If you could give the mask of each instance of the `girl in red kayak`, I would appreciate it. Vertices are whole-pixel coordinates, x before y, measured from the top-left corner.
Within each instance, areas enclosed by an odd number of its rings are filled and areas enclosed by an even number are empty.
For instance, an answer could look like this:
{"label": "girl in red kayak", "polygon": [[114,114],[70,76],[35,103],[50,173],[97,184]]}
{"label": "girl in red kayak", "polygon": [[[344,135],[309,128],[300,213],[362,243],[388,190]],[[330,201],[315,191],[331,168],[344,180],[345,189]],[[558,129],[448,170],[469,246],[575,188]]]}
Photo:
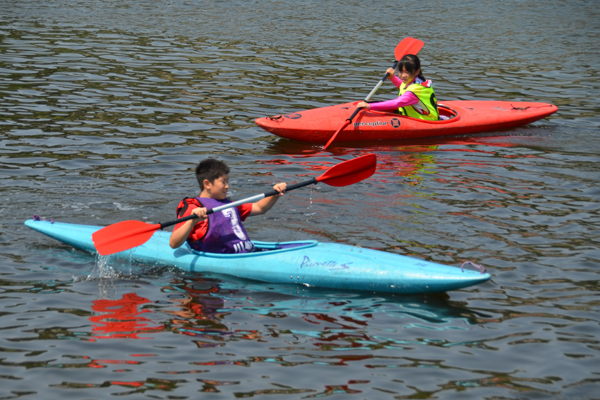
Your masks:
{"label": "girl in red kayak", "polygon": [[437,106],[437,100],[433,89],[431,80],[426,80],[423,75],[421,69],[420,60],[416,55],[408,54],[403,57],[397,64],[398,78],[395,74],[396,70],[392,68],[387,69],[390,80],[395,86],[399,88],[399,97],[395,99],[382,102],[373,103],[361,102],[356,107],[379,111],[399,110],[400,114],[419,119],[435,121],[439,119],[439,114]]}

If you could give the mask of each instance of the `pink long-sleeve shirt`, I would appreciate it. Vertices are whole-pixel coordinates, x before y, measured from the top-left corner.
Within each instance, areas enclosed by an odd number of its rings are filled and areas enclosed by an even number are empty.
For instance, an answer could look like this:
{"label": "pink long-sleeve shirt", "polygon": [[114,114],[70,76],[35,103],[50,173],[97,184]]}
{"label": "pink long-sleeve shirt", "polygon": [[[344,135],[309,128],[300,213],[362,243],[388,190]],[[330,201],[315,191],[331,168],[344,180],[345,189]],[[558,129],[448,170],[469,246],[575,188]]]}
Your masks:
{"label": "pink long-sleeve shirt", "polygon": [[[402,107],[410,106],[418,104],[419,100],[417,96],[412,92],[406,91],[403,95],[391,100],[369,104],[369,108],[375,111],[379,111],[396,110]],[[399,88],[403,81],[394,74],[389,80],[398,88]],[[423,81],[420,78],[416,77],[409,85],[415,83],[415,82],[420,83]]]}

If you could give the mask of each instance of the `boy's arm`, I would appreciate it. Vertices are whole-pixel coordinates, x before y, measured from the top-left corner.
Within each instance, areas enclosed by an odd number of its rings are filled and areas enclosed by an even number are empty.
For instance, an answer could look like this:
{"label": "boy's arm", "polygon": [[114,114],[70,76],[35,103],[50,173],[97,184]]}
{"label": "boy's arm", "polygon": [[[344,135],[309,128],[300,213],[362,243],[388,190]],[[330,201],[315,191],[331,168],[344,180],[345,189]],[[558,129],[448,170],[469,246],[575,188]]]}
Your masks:
{"label": "boy's arm", "polygon": [[203,207],[197,207],[192,209],[190,213],[195,215],[198,217],[188,221],[186,221],[181,225],[175,228],[171,235],[169,244],[174,250],[184,244],[193,228],[198,222],[206,219],[208,217],[206,215],[207,209]]}
{"label": "boy's arm", "polygon": [[279,197],[283,195],[287,187],[286,183],[282,182],[277,184],[273,186],[273,190],[279,192],[279,195],[275,196],[266,197],[257,202],[252,204],[252,210],[249,215],[250,216],[262,215],[272,208],[272,207],[277,201]]}

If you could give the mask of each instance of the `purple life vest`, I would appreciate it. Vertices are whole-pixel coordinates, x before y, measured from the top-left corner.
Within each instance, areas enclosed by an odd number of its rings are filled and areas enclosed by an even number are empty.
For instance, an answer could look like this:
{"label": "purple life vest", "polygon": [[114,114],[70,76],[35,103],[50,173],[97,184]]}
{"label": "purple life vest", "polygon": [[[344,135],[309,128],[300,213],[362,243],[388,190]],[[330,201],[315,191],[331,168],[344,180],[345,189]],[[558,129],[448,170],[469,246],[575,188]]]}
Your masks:
{"label": "purple life vest", "polygon": [[[217,253],[244,253],[254,251],[254,244],[249,240],[248,235],[241,222],[241,216],[237,207],[233,207],[208,215],[208,228],[204,238],[189,244],[193,249],[204,252]],[[209,198],[203,198],[197,197],[198,202],[200,202],[201,206],[210,209],[230,203],[231,199],[220,200]]]}

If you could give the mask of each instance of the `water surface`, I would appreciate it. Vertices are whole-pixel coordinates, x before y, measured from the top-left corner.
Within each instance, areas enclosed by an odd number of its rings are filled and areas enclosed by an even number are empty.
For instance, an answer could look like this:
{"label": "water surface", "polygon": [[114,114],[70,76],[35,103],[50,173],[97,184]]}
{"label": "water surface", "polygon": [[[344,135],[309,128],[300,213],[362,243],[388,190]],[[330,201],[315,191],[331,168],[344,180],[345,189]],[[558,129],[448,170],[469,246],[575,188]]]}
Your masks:
{"label": "water surface", "polygon": [[[292,398],[585,398],[597,398],[599,387],[598,266],[600,258],[599,119],[600,59],[595,51],[600,20],[595,2],[421,2],[419,12],[384,2],[200,1],[53,1],[24,0],[0,2],[0,398],[196,398],[200,396]],[[246,281],[226,275],[200,274],[97,257],[73,249],[25,228],[22,223],[34,214],[64,222],[105,225],[129,219],[153,222],[172,220],[178,200],[197,193],[192,169],[201,158],[218,157],[231,165],[231,196],[240,198],[264,192],[278,181],[296,181],[315,176],[338,162],[372,152],[378,155],[378,172],[367,181],[340,189],[321,185],[288,193],[268,214],[247,220],[247,231],[257,240],[313,239],[346,243],[453,265],[469,260],[484,265],[493,276],[487,284],[431,296],[385,296],[373,293],[349,293]],[[419,55],[441,101],[476,99],[549,102],[559,106],[559,113],[526,127],[482,135],[418,141],[334,146],[330,149],[279,139],[256,127],[254,118],[363,99],[393,61],[394,46],[407,35],[426,42]],[[379,89],[376,99],[390,99],[397,93],[390,84]]]}

